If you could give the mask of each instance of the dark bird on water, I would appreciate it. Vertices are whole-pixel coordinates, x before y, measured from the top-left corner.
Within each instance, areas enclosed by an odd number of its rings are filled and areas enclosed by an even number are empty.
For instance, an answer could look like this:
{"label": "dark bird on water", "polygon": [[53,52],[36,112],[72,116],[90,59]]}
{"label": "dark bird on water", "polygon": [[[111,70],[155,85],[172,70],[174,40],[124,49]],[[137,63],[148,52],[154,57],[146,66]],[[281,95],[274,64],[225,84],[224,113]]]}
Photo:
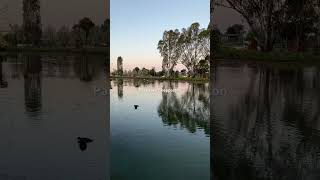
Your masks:
{"label": "dark bird on water", "polygon": [[139,106],[140,105],[134,105],[134,107],[136,110]]}
{"label": "dark bird on water", "polygon": [[83,151],[87,149],[87,144],[93,142],[93,140],[88,138],[78,137],[77,137],[80,150]]}

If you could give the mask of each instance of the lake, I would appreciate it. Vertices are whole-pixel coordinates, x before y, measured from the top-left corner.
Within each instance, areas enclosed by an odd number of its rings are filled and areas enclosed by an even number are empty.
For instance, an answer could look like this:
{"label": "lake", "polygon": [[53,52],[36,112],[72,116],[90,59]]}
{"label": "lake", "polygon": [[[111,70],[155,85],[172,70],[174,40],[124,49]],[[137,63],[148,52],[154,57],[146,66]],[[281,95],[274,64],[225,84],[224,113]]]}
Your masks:
{"label": "lake", "polygon": [[211,70],[211,80],[212,88],[224,89],[226,93],[222,96],[215,96],[211,94],[210,114],[211,124],[211,170],[213,179],[218,180],[272,180],[320,180],[320,66],[311,64],[285,63],[262,63],[231,61],[225,61],[216,63]]}
{"label": "lake", "polygon": [[104,180],[109,178],[109,167],[107,162],[108,148],[108,104],[107,96],[97,96],[94,92],[94,88],[106,88],[106,67],[107,57],[79,54],[9,54],[0,56],[0,136],[4,138],[0,142],[0,179],[7,180],[44,180],[68,180],[72,179],[83,180]]}
{"label": "lake", "polygon": [[210,178],[210,161],[209,104],[209,84],[167,81],[150,80],[132,79],[113,79],[111,83],[110,99],[111,133],[111,174],[112,180],[190,180],[199,179],[204,180]]}

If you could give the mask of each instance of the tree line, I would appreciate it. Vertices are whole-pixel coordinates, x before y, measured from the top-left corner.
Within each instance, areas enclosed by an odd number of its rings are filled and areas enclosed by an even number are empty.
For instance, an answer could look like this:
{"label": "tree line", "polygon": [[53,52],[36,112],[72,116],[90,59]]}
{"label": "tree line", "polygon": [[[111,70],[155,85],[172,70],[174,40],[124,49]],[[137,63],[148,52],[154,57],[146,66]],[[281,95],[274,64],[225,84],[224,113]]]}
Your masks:
{"label": "tree line", "polygon": [[200,23],[195,22],[187,28],[183,28],[181,31],[177,29],[173,30],[168,30],[164,31],[162,39],[158,43],[158,49],[160,54],[162,58],[162,70],[167,78],[175,74],[174,68],[180,63],[186,67],[188,77],[194,77],[198,75],[204,76],[209,70],[210,41],[210,31],[204,28],[200,28]]}
{"label": "tree line", "polygon": [[[24,24],[20,26],[18,25],[10,25],[10,32],[4,36],[4,37],[9,47],[16,47],[20,45],[24,45],[48,47],[75,47],[79,48],[85,46],[107,46],[110,40],[109,37],[109,32],[110,20],[106,19],[103,24],[99,25],[95,25],[89,17],[84,17],[76,24],[71,27],[63,26],[57,30],[55,27],[49,25],[43,29],[39,29],[38,26],[30,26],[30,28],[26,28],[26,25]],[[33,28],[38,30],[30,30]]]}

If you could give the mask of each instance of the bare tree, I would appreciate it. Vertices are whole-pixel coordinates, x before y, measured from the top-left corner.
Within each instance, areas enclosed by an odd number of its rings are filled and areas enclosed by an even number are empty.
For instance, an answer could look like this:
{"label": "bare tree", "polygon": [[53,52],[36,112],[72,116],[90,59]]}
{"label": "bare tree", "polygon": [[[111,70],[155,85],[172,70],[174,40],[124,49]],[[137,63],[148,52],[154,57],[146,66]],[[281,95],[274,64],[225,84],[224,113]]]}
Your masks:
{"label": "bare tree", "polygon": [[245,18],[251,29],[257,38],[258,44],[261,48],[262,51],[272,51],[275,40],[277,32],[277,26],[279,26],[279,22],[281,22],[285,15],[286,4],[287,0],[226,0],[231,8],[235,10],[239,13]]}

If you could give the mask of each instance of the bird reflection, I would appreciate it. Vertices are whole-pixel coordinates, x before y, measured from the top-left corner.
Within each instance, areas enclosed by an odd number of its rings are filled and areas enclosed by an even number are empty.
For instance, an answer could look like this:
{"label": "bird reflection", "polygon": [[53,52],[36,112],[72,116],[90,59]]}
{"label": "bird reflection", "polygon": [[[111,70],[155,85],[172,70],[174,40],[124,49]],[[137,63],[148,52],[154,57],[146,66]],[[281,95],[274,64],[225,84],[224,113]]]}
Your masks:
{"label": "bird reflection", "polygon": [[87,144],[93,142],[93,140],[88,138],[79,137],[77,138],[78,140],[79,147],[81,151],[85,151],[87,148]]}

